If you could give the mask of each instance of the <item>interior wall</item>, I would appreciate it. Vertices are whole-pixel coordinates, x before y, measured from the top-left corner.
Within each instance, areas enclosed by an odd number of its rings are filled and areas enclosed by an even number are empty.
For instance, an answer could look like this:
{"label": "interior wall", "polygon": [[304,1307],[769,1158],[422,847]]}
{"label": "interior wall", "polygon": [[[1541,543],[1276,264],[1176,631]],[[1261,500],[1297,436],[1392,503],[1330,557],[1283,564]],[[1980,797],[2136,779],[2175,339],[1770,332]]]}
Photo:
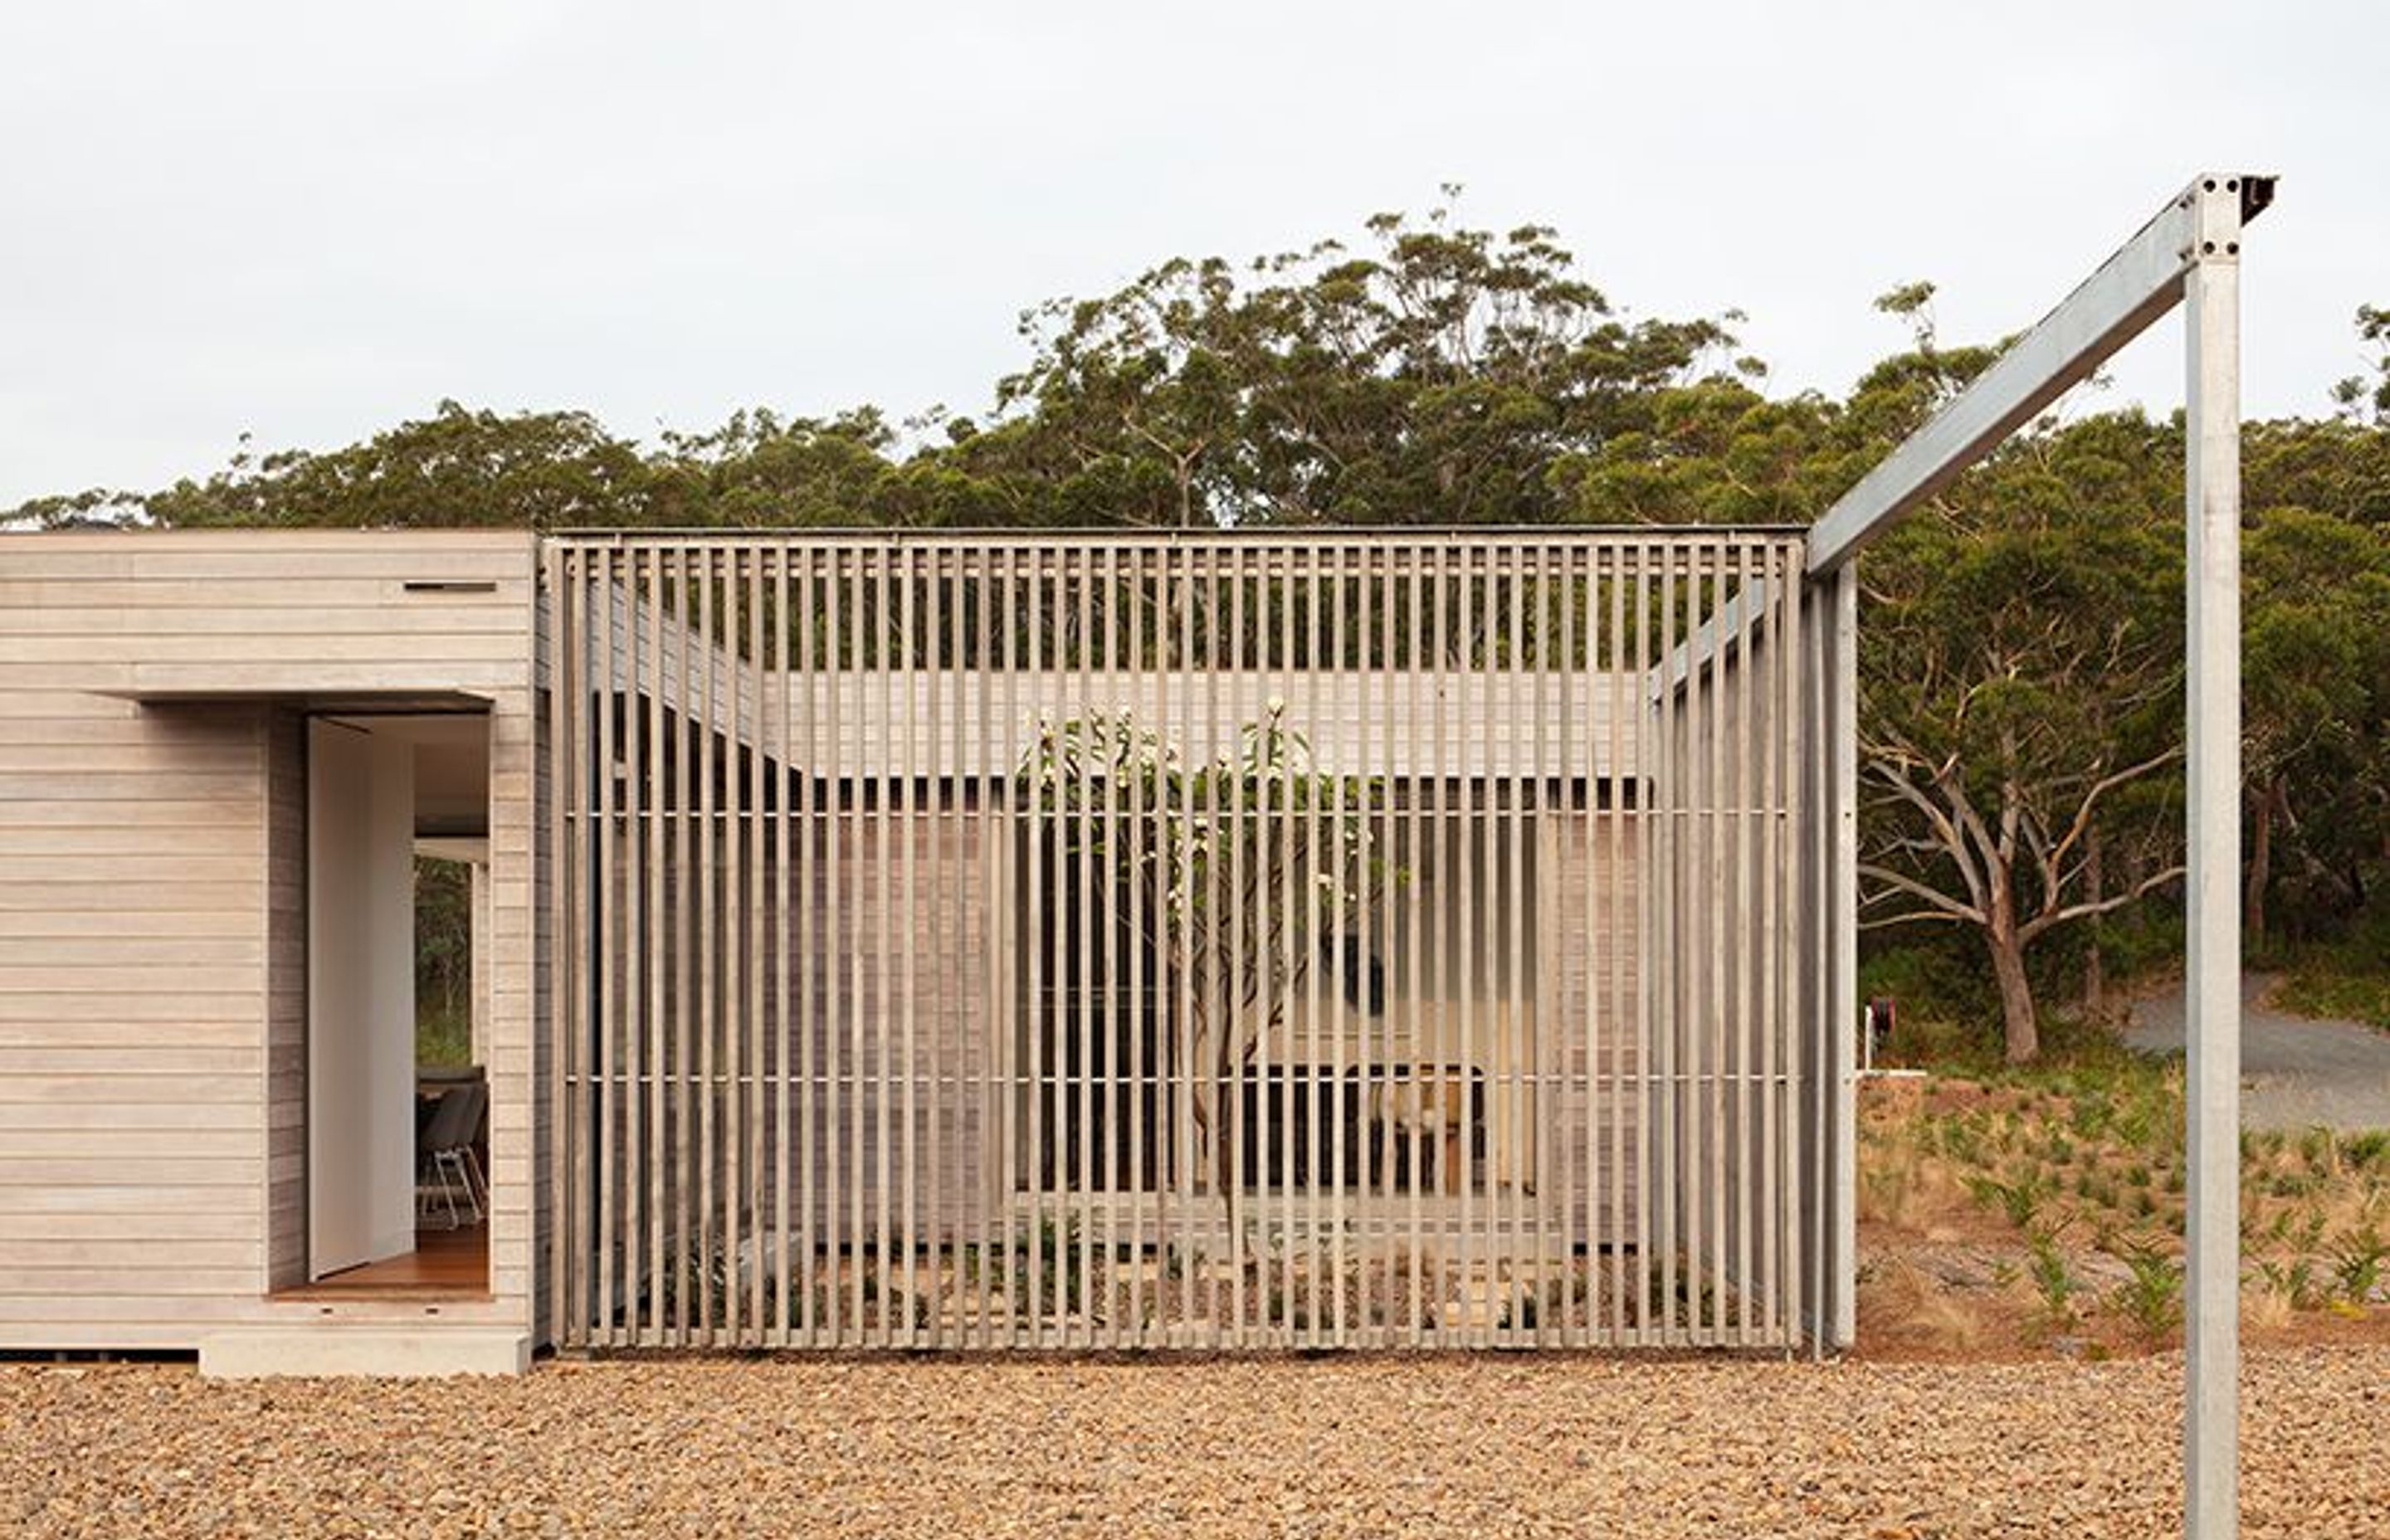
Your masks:
{"label": "interior wall", "polygon": [[344,722],[317,719],[309,724],[308,878],[310,1272],[315,1277],[414,1249],[414,775],[412,745],[401,738]]}

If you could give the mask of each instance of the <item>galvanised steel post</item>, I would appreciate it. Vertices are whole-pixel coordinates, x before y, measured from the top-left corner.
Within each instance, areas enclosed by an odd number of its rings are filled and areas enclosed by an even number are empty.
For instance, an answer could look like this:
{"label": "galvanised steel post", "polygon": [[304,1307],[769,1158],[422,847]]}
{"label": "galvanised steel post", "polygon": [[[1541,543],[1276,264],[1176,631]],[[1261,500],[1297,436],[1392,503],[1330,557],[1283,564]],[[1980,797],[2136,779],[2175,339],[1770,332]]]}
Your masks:
{"label": "galvanised steel post", "polygon": [[2192,1540],[2225,1540],[2237,1533],[2239,1207],[2241,657],[2240,653],[2239,253],[2242,208],[2241,179],[2210,175],[2186,194],[2195,217],[2185,289],[2187,343],[2186,475],[2188,795],[2188,1135],[2186,1524]]}

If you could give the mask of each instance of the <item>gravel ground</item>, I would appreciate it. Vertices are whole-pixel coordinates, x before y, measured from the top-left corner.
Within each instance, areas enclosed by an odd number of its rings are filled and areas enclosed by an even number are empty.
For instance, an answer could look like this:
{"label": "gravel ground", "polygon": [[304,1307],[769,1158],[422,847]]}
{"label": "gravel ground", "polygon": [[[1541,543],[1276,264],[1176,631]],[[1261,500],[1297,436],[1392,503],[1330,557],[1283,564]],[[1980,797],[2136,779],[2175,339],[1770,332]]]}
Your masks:
{"label": "gravel ground", "polygon": [[[42,1535],[1159,1534],[2160,1535],[2177,1533],[2179,1358],[1986,1365],[1641,1362],[1557,1356],[1163,1362],[880,1361],[601,1363],[550,1366],[519,1381],[206,1383],[180,1365],[0,1366],[0,1533]],[[2390,1349],[2332,1348],[2252,1353],[2248,1362],[2243,1504],[2248,1536],[2390,1536]]]}

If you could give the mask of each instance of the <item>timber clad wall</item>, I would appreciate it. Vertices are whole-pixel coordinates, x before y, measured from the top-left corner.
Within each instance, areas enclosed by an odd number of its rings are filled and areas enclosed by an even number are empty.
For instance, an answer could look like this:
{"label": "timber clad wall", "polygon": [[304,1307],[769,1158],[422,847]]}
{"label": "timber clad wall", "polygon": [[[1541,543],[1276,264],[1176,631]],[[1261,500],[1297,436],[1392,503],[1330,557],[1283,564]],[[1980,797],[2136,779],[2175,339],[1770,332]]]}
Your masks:
{"label": "timber clad wall", "polygon": [[[935,1135],[947,1162],[919,1193],[920,1227],[937,1242],[961,1243],[983,1226],[996,1185],[984,1180],[992,1124],[970,1088],[986,1084],[996,1033],[1006,1018],[985,990],[990,828],[979,812],[948,805],[916,819],[903,831],[867,825],[845,854],[839,873],[816,869],[803,910],[820,917],[832,913],[829,887],[840,887],[839,929],[789,922],[784,941],[805,976],[821,981],[814,998],[818,1008],[792,1026],[784,1059],[810,1056],[813,1063],[861,1062],[868,1074],[902,1073],[893,1035],[863,1043],[864,1059],[854,1060],[853,1023],[901,1020],[906,983],[901,975],[883,978],[875,961],[885,950],[901,954],[910,935],[919,984],[911,992],[919,1076],[935,1094],[922,1097],[908,1126],[885,1119],[885,1133],[926,1152],[932,1144],[931,1106],[948,1110]],[[836,1201],[876,1215],[884,1191],[901,1202],[897,1183],[884,1183],[876,1163],[865,1162],[842,1193],[818,1181],[810,1187],[812,1233],[827,1235]],[[817,1088],[790,1121],[814,1132],[809,1151],[816,1173],[829,1170],[834,1132],[841,1131],[835,1097]],[[865,1149],[877,1151],[884,1125],[876,1107],[867,1106],[844,1129]],[[908,854],[912,869],[945,874],[936,892],[906,894],[899,885]],[[781,1146],[769,1129],[765,1136],[767,1163],[778,1161]]]}
{"label": "timber clad wall", "polygon": [[201,707],[153,725],[131,704],[52,687],[78,671],[20,632],[6,636],[0,713],[0,1344],[33,1346],[144,1344],[216,1298],[260,1291],[263,1275],[265,884],[258,709]]}
{"label": "timber clad wall", "polygon": [[296,1288],[309,1281],[307,1234],[307,1017],[306,725],[302,712],[269,707],[264,728],[266,851],[267,1063],[268,1191],[266,1209],[269,1289]]}
{"label": "timber clad wall", "polygon": [[1556,1020],[1587,1023],[1584,1031],[1562,1033],[1564,1061],[1559,1107],[1562,1160],[1561,1201],[1587,1204],[1588,1233],[1599,1244],[1623,1248],[1633,1244],[1642,1182],[1626,1180],[1629,1152],[1640,1151],[1648,1124],[1642,1097],[1624,1092],[1636,1084],[1642,1068],[1633,1007],[1642,985],[1633,925],[1603,922],[1605,917],[1631,917],[1638,911],[1644,878],[1631,839],[1611,819],[1575,810],[1559,820],[1560,867],[1545,886],[1554,901],[1553,921],[1539,929],[1538,946],[1560,959]]}
{"label": "timber clad wall", "polygon": [[[0,536],[0,1347],[185,1347],[228,1327],[368,1322],[529,1326],[532,1274],[531,720],[533,541],[520,534],[240,533]],[[418,1307],[289,1303],[269,1296],[305,1273],[303,710],[385,693],[486,699],[493,733],[493,876],[495,882],[493,1156],[499,1193],[490,1302],[452,1302],[430,1323]]]}

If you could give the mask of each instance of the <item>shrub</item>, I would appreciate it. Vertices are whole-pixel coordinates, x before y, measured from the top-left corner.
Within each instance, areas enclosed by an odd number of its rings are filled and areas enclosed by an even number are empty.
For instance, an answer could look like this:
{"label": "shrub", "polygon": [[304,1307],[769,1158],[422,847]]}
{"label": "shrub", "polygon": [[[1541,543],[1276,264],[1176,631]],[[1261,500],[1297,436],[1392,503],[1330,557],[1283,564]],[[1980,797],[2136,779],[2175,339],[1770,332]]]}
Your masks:
{"label": "shrub", "polygon": [[2311,1259],[2302,1256],[2289,1259],[2260,1261],[2257,1271],[2268,1288],[2286,1301],[2293,1309],[2311,1309],[2319,1303],[2314,1264]]}
{"label": "shrub", "polygon": [[1996,1208],[2011,1226],[2020,1230],[2031,1230],[2051,1193],[2033,1172],[2029,1171],[2008,1182],[1987,1174],[1970,1174],[1966,1184],[1971,1194],[1986,1206]]}
{"label": "shrub", "polygon": [[1998,996],[1981,967],[1964,950],[1929,945],[1890,947],[1869,957],[1861,966],[1861,998],[1887,995],[1898,1002],[1898,1026],[1879,1052],[1879,1060],[1915,1067],[1985,1069],[1998,1062]]}
{"label": "shrub", "polygon": [[2377,1224],[2370,1220],[2346,1231],[2333,1245],[2331,1254],[2334,1267],[2334,1280],[2341,1297],[2352,1305],[2364,1306],[2382,1284],[2385,1260],[2390,1260],[2390,1243],[2386,1243]]}
{"label": "shrub", "polygon": [[2113,1292],[2110,1303],[2150,1342],[2165,1341],[2181,1322],[2183,1277],[2179,1264],[2154,1246],[2141,1245],[2128,1248],[2121,1258],[2128,1268],[2128,1277]]}
{"label": "shrub", "polygon": [[2050,1232],[2036,1230],[2028,1238],[2030,1256],[2027,1272],[2052,1328],[2062,1328],[2074,1319],[2074,1303],[2083,1288]]}

